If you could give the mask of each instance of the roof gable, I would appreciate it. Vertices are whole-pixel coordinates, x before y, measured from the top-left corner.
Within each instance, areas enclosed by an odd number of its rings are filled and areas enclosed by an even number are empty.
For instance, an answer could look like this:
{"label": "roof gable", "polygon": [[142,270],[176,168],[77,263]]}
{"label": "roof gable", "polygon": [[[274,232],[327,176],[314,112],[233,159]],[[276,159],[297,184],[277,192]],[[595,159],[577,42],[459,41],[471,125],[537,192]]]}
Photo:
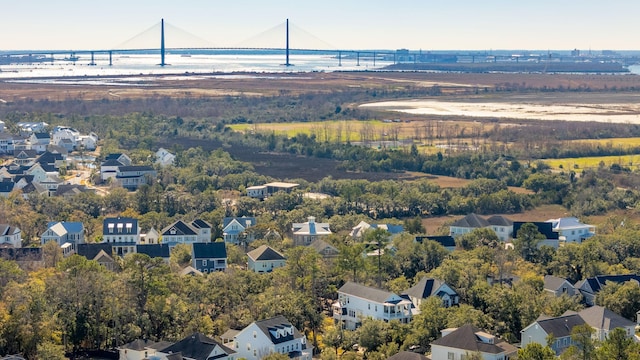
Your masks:
{"label": "roof gable", "polygon": [[272,248],[266,245],[263,245],[247,253],[248,257],[255,261],[266,261],[285,260],[284,255]]}
{"label": "roof gable", "polygon": [[451,226],[453,227],[476,228],[481,228],[486,227],[490,225],[488,221],[474,213],[471,213],[460,219],[454,222]]}
{"label": "roof gable", "polygon": [[432,345],[436,345],[446,347],[465,350],[473,352],[478,352],[492,354],[499,354],[504,353],[509,354],[517,351],[517,348],[507,343],[503,340],[497,337],[491,335],[469,324],[467,324],[446,335],[439,339],[432,342]]}

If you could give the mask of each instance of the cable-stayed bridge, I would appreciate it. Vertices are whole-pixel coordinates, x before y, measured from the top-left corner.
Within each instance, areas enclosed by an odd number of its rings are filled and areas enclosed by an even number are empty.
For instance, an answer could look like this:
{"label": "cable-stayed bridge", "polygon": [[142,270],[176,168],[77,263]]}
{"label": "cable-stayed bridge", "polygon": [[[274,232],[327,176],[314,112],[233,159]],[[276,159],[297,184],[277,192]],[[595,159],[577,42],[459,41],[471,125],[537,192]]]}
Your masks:
{"label": "cable-stayed bridge", "polygon": [[[347,57],[356,61],[356,65],[360,66],[360,60],[366,59],[376,65],[376,60],[381,59],[396,62],[397,52],[392,50],[357,50],[339,49],[297,26],[290,23],[288,19],[284,22],[262,32],[236,45],[228,46],[219,46],[166,22],[162,18],[160,22],[110,49],[60,50],[0,51],[0,62],[9,62],[13,60],[21,62],[35,62],[78,61],[81,55],[90,57],[88,65],[96,65],[96,56],[107,54],[108,58],[108,66],[113,65],[113,54],[140,53],[159,53],[159,59],[158,65],[163,66],[167,65],[165,58],[166,53],[181,54],[213,54],[225,52],[252,52],[270,54],[283,54],[283,66],[295,65],[290,60],[290,54],[327,54],[335,56],[338,66],[342,66],[342,60]],[[406,54],[406,59],[410,58],[410,54]]]}

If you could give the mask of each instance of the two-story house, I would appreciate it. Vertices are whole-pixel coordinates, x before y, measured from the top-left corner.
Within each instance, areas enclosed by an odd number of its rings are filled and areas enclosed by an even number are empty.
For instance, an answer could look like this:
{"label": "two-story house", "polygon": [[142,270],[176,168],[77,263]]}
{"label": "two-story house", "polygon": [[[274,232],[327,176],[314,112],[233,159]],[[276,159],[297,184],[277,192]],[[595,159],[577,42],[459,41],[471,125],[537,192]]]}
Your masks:
{"label": "two-story house", "polygon": [[149,166],[143,165],[137,166],[119,166],[116,173],[115,179],[121,186],[129,190],[135,190],[141,186],[150,184],[152,180],[156,178],[157,174],[156,170]]}
{"label": "two-story house", "polygon": [[203,273],[208,273],[216,271],[225,271],[227,266],[227,254],[225,244],[224,242],[200,243],[197,242],[192,244],[192,267]]}
{"label": "two-story house", "polygon": [[6,224],[0,224],[0,247],[5,246],[16,248],[21,248],[22,246],[21,230],[17,227]]}
{"label": "two-story house", "polygon": [[552,228],[554,232],[558,233],[559,241],[561,246],[568,243],[581,243],[585,240],[595,235],[595,226],[581,223],[576,217],[566,217],[564,218],[552,219],[545,221],[552,224]]}
{"label": "two-story house", "polygon": [[248,263],[247,268],[252,271],[260,273],[270,272],[277,268],[285,266],[286,262],[284,255],[272,248],[266,245],[263,245],[247,253],[248,259]]}
{"label": "two-story house", "polygon": [[309,216],[307,222],[303,223],[292,223],[293,241],[295,246],[306,246],[310,244],[317,239],[323,239],[332,234],[330,227],[328,223],[315,223],[315,217]]}
{"label": "two-story house", "polygon": [[431,359],[454,360],[461,360],[468,359],[473,354],[479,354],[483,360],[502,360],[515,359],[517,356],[517,348],[500,338],[490,334],[469,324],[458,328],[446,329],[442,330],[442,337],[436,340],[431,343]]}
{"label": "two-story house", "polygon": [[304,334],[300,332],[283,316],[279,316],[269,319],[253,322],[234,336],[234,340],[230,343],[235,351],[238,359],[243,358],[247,360],[259,360],[272,353],[278,353],[286,355],[291,359],[312,360],[312,346],[308,342]]}
{"label": "two-story house", "polygon": [[454,290],[442,280],[424,277],[417,283],[414,286],[403,292],[403,294],[408,295],[415,307],[418,311],[423,300],[432,296],[437,296],[442,299],[443,305],[444,307],[448,307],[459,304],[459,296],[455,290]]}
{"label": "two-story house", "polygon": [[[175,360],[179,359],[190,360],[233,360],[238,358],[235,351],[213,339],[212,339],[201,333],[195,333],[188,336],[176,343],[161,349],[154,356],[161,360]],[[155,357],[147,357],[147,359],[152,359]]]}
{"label": "two-story house", "polygon": [[50,241],[55,241],[60,246],[66,243],[70,243],[73,245],[85,243],[85,229],[82,222],[67,222],[63,221],[61,222],[49,222],[47,225],[47,229],[41,236],[41,244],[45,244]]}
{"label": "two-story house", "polygon": [[411,310],[412,304],[411,300],[388,291],[383,290],[366,286],[352,282],[346,282],[338,291],[338,301],[332,305],[334,320],[341,323],[343,328],[353,330],[360,326],[364,318],[371,318],[386,321],[397,320],[403,323],[409,323],[412,318],[412,314]]}
{"label": "two-story house", "polygon": [[634,281],[640,284],[640,275],[630,274],[625,274],[621,275],[600,275],[579,281],[575,285],[575,287],[583,297],[586,304],[590,306],[594,305],[596,295],[607,282],[614,282],[620,284],[629,281]]}
{"label": "two-story house", "polygon": [[455,238],[462,235],[469,233],[476,229],[483,228],[488,228],[493,230],[501,241],[507,241],[513,234],[513,221],[507,218],[498,215],[490,217],[486,219],[474,213],[471,213],[450,225],[450,233],[449,235]]}
{"label": "two-story house", "polygon": [[245,234],[245,237],[241,239],[246,229],[255,225],[256,223],[256,217],[225,217],[223,220],[223,238],[225,243],[228,243],[238,245],[242,242],[250,243],[254,239]]}
{"label": "two-story house", "polygon": [[173,165],[175,161],[176,156],[167,150],[163,148],[159,148],[157,152],[155,154],[156,159],[156,163],[160,165],[162,167]]}
{"label": "two-story house", "polygon": [[544,289],[547,293],[551,294],[556,297],[559,297],[563,295],[566,295],[570,297],[575,296],[577,292],[574,286],[566,279],[557,277],[550,275],[544,275]]}
{"label": "two-story house", "polygon": [[113,253],[118,255],[123,256],[129,253],[135,253],[136,249],[135,246],[140,243],[140,229],[137,219],[121,217],[115,218],[105,218],[103,222],[103,243],[108,243],[112,245]]}
{"label": "two-story house", "polygon": [[162,242],[164,244],[169,244],[170,246],[174,246],[177,244],[189,244],[193,243],[198,242],[198,230],[189,224],[181,220],[178,220],[161,230]]}

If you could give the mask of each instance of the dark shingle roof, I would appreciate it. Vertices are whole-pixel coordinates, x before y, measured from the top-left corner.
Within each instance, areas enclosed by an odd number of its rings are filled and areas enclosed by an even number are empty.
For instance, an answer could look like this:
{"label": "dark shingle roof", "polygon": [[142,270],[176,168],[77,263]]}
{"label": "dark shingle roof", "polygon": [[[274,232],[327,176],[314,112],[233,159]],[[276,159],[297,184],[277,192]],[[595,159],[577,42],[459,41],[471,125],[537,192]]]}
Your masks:
{"label": "dark shingle roof", "polygon": [[131,166],[121,166],[117,169],[121,172],[143,171],[155,171],[153,167],[145,165],[135,165]]}
{"label": "dark shingle roof", "polygon": [[196,235],[198,234],[197,230],[190,225],[181,220],[179,220],[163,229],[160,233],[164,236],[169,235],[169,236],[178,235]]}
{"label": "dark shingle roof", "polygon": [[402,351],[386,359],[389,360],[425,360],[429,359],[425,356],[421,354],[409,351]]}
{"label": "dark shingle roof", "polygon": [[446,235],[444,236],[418,236],[415,238],[416,242],[422,243],[425,239],[437,242],[441,244],[442,246],[447,247],[456,247],[455,240],[452,236]]}
{"label": "dark shingle roof", "polygon": [[212,228],[211,224],[201,219],[196,219],[190,224],[193,226],[198,229],[205,228]]}
{"label": "dark shingle roof", "polygon": [[500,215],[495,215],[488,218],[487,221],[490,225],[501,226],[511,226],[513,225],[513,221],[507,218]]}
{"label": "dark shingle roof", "polygon": [[[103,235],[120,235],[118,234],[127,235],[136,235],[138,232],[138,221],[137,219],[121,217],[115,218],[105,218],[103,222]],[[110,227],[114,231],[109,232]],[[113,224],[113,226],[109,227],[110,224]],[[121,227],[117,227],[120,223]],[[126,226],[129,224],[131,226]]]}
{"label": "dark shingle roof", "polygon": [[101,163],[101,166],[116,166],[120,167],[125,165],[121,163],[121,162],[115,159],[108,159]]}
{"label": "dark shingle roof", "polygon": [[83,244],[76,244],[76,252],[77,254],[86,258],[89,260],[93,260],[98,254],[101,250],[108,254],[112,254],[112,245],[109,243],[87,243]]}
{"label": "dark shingle roof", "polygon": [[481,228],[486,227],[490,225],[488,221],[474,213],[472,213],[454,222],[451,226],[459,227],[474,228]]}
{"label": "dark shingle roof", "polygon": [[433,295],[435,295],[435,291],[442,286],[444,282],[440,280],[431,278],[427,278],[423,278],[417,283],[412,287],[405,291],[404,294],[406,294],[416,298],[423,299]]}
{"label": "dark shingle roof", "polygon": [[227,254],[226,250],[225,243],[221,242],[215,242],[213,243],[193,243],[193,258],[196,259],[226,258]]}
{"label": "dark shingle roof", "polygon": [[563,278],[556,277],[551,275],[545,275],[544,278],[544,289],[555,291],[559,289],[567,280]]}
{"label": "dark shingle roof", "polygon": [[235,351],[206,336],[201,333],[195,333],[170,346],[163,349],[159,349],[160,352],[170,354],[180,353],[184,357],[196,360],[207,360],[215,348],[219,347],[228,355],[234,354]]}
{"label": "dark shingle roof", "polygon": [[571,335],[571,331],[574,326],[581,325],[585,324],[585,321],[577,314],[569,314],[554,318],[539,320],[537,322],[540,327],[548,334],[552,334],[556,338],[567,337]]}
{"label": "dark shingle roof", "polygon": [[593,278],[588,278],[586,279],[591,287],[594,293],[600,291],[601,287],[605,285],[609,281],[617,283],[623,283],[632,280],[634,280],[640,283],[640,276],[633,274],[627,274],[623,275],[600,275]]}
{"label": "dark shingle roof", "polygon": [[495,337],[494,343],[483,342],[476,333],[483,332],[483,331],[469,324],[468,324],[461,327],[441,338],[432,342],[432,345],[437,345],[476,352],[489,353],[489,354],[512,353],[518,351],[515,347],[503,341],[502,339]]}
{"label": "dark shingle roof", "polygon": [[155,344],[155,342],[147,339],[147,340],[138,339],[119,347],[122,349],[126,349],[138,351],[142,351],[154,344]]}
{"label": "dark shingle roof", "polygon": [[554,240],[559,238],[559,233],[553,231],[553,223],[543,222],[522,222],[515,221],[513,224],[513,238],[516,238],[519,230],[522,226],[527,223],[531,223],[536,226],[539,232],[544,235],[546,239]]}
{"label": "dark shingle roof", "polygon": [[283,260],[286,258],[282,254],[267,245],[263,245],[253,250],[247,253],[247,257],[248,256],[255,261]]}
{"label": "dark shingle roof", "polygon": [[147,244],[145,245],[136,245],[136,252],[141,254],[145,254],[152,258],[170,258],[170,247],[166,244]]}
{"label": "dark shingle roof", "polygon": [[[296,339],[304,337],[284,316],[276,316],[276,317],[260,321],[254,322],[266,336],[275,344]],[[292,334],[285,336],[281,336],[277,339],[271,332],[282,328],[288,329],[292,329]]]}

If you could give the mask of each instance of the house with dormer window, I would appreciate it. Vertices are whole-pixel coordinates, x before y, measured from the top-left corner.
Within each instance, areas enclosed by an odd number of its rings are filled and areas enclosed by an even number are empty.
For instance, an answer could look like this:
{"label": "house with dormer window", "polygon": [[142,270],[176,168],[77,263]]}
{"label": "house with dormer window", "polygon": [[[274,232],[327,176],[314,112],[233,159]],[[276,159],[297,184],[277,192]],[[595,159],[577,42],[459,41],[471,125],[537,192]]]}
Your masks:
{"label": "house with dormer window", "polygon": [[[256,223],[256,217],[225,217],[223,220],[223,236],[224,242],[237,245],[241,243],[241,237],[245,230],[255,225]],[[251,238],[244,238],[242,239],[248,243],[254,240]]]}
{"label": "house with dormer window", "polygon": [[103,222],[103,243],[111,244],[113,253],[117,255],[123,256],[129,253],[136,253],[136,245],[140,243],[140,237],[141,231],[137,219],[121,217],[116,218],[105,218]]}
{"label": "house with dormer window", "polygon": [[408,296],[401,296],[394,293],[379,289],[366,286],[352,282],[346,282],[338,291],[338,301],[332,305],[333,311],[333,319],[341,323],[343,328],[353,330],[360,326],[364,318],[371,318],[386,321],[397,320],[403,323],[409,323],[412,319],[412,303]]}
{"label": "house with dormer window", "polygon": [[313,347],[308,342],[305,335],[302,333],[283,316],[279,316],[269,319],[253,322],[234,336],[234,340],[228,344],[236,353],[238,359],[243,358],[249,360],[259,360],[270,354],[277,353],[287,355],[290,359],[311,360]]}

